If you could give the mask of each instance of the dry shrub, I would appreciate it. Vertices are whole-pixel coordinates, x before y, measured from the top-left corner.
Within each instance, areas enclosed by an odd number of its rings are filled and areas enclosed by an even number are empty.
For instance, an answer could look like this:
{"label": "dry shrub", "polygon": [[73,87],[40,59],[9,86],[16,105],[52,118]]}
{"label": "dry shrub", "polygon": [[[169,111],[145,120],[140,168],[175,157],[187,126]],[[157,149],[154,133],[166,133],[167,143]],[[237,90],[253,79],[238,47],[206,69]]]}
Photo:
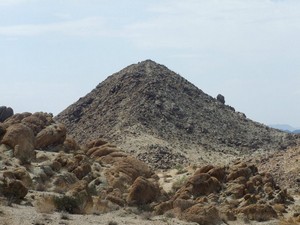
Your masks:
{"label": "dry shrub", "polygon": [[172,191],[175,192],[181,188],[186,182],[187,180],[187,176],[183,176],[179,178],[172,184]]}
{"label": "dry shrub", "polygon": [[37,199],[36,203],[35,204],[36,210],[41,213],[53,213],[56,209],[56,207],[53,200],[53,196],[49,195],[44,195]]}

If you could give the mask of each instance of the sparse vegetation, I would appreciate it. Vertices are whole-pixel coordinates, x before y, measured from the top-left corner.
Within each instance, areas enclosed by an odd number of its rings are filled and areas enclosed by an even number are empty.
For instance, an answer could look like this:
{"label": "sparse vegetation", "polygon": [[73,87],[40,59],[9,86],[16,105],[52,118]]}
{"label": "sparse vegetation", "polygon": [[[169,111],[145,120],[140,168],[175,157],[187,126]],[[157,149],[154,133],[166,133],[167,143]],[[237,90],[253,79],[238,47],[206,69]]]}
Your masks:
{"label": "sparse vegetation", "polygon": [[65,220],[69,220],[70,218],[68,213],[64,211],[62,211],[60,217],[61,219]]}
{"label": "sparse vegetation", "polygon": [[172,185],[172,191],[175,192],[180,189],[187,180],[187,176],[183,175],[185,176],[182,176],[175,181]]}
{"label": "sparse vegetation", "polygon": [[75,212],[78,208],[80,204],[80,201],[77,199],[73,197],[64,195],[60,197],[55,196],[53,200],[57,210],[59,211],[71,213],[75,213]]}
{"label": "sparse vegetation", "polygon": [[138,205],[138,210],[141,212],[148,212],[152,211],[151,206],[148,204],[141,204],[143,205]]}
{"label": "sparse vegetation", "polygon": [[118,225],[118,223],[114,221],[109,221],[108,225]]}
{"label": "sparse vegetation", "polygon": [[187,172],[187,171],[182,165],[178,164],[175,166],[175,168],[177,171],[176,175],[177,174],[182,174]]}
{"label": "sparse vegetation", "polygon": [[175,218],[175,216],[173,212],[170,211],[165,213],[165,217],[170,218]]}
{"label": "sparse vegetation", "polygon": [[152,212],[144,212],[140,215],[143,220],[151,220],[152,216],[153,216]]}

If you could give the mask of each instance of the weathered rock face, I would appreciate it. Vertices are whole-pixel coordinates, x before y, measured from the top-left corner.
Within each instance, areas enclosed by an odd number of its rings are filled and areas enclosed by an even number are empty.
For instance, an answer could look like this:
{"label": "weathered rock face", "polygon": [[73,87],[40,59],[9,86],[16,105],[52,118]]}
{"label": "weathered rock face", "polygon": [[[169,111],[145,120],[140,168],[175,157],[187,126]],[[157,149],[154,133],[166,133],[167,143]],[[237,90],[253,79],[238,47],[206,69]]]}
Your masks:
{"label": "weathered rock face", "polygon": [[11,117],[14,113],[12,108],[4,106],[0,106],[0,122],[4,122],[7,118]]}
{"label": "weathered rock face", "polygon": [[58,115],[55,120],[64,123],[73,137],[81,143],[85,143],[90,139],[102,138],[114,143],[155,167],[162,168],[170,168],[177,164],[204,161],[209,162],[217,159],[221,161],[240,154],[250,154],[259,149],[271,151],[286,147],[294,141],[293,136],[254,122],[237,112],[232,107],[222,104],[226,102],[220,96],[218,100],[206,94],[182,77],[165,67],[149,60],[129,66],[109,77],[88,94],[70,106]]}

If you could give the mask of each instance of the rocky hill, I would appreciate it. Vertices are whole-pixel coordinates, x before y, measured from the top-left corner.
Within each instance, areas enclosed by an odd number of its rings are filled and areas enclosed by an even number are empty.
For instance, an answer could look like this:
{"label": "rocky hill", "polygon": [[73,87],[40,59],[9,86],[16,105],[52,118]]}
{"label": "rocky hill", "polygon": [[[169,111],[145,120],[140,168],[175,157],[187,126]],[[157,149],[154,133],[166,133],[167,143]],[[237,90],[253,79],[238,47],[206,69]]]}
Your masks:
{"label": "rocky hill", "polygon": [[285,148],[294,143],[294,136],[268,127],[250,120],[242,113],[236,112],[234,108],[225,104],[221,95],[216,99],[206,94],[201,90],[179,75],[165,67],[150,60],[146,60],[137,64],[133,64],[110,76],[89,93],[57,115],[55,120],[65,124],[73,137],[82,144],[94,139],[100,138],[108,140],[128,151],[144,161],[156,167],[165,168],[188,162],[208,162],[223,163],[238,156],[262,151],[266,152]]}

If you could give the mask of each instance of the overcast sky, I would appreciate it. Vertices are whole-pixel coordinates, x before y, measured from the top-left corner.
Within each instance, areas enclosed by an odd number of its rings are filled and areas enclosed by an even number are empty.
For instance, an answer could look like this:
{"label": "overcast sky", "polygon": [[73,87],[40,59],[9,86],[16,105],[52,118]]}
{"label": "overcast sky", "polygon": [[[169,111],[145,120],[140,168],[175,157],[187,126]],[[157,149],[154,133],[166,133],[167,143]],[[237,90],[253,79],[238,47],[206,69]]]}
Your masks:
{"label": "overcast sky", "polygon": [[166,66],[184,77],[213,97],[220,93],[224,95],[228,104],[245,113],[249,118],[267,124],[289,124],[300,128],[300,0],[294,0],[125,0],[0,0],[0,105],[11,106],[17,112],[28,112],[44,111],[56,114],[89,92],[108,76],[128,65],[147,59],[151,59]]}

